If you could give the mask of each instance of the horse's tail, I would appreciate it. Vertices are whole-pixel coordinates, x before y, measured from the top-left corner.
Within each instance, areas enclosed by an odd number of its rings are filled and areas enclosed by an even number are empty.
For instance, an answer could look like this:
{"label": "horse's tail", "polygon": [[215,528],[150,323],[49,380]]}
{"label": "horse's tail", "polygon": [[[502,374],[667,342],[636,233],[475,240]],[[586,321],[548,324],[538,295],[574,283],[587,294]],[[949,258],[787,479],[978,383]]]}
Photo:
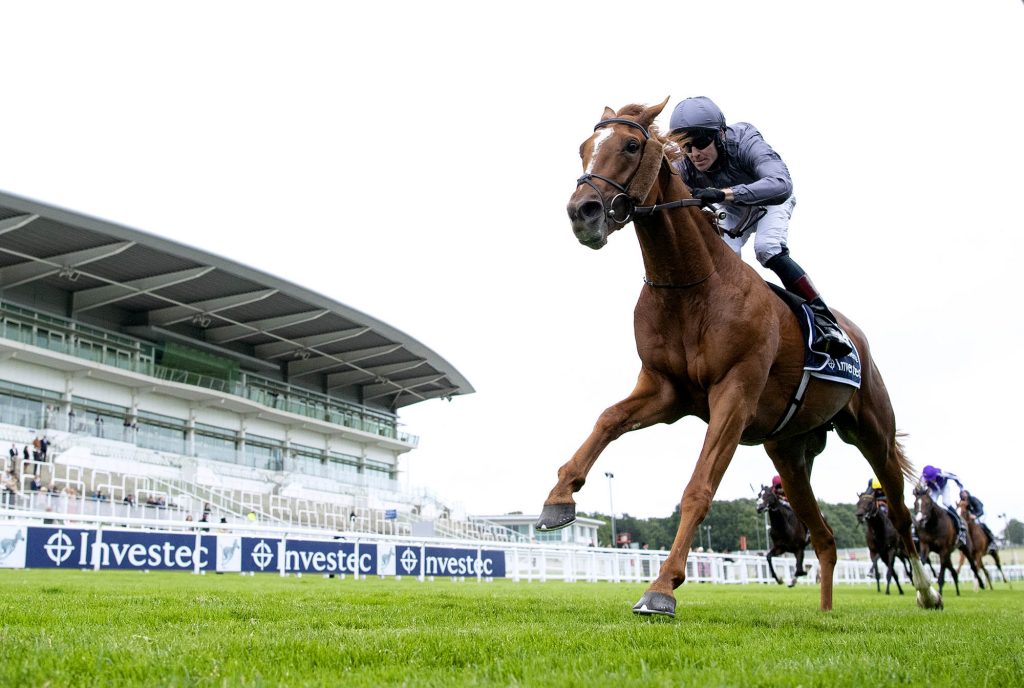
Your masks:
{"label": "horse's tail", "polygon": [[917,479],[917,473],[906,454],[906,451],[902,439],[908,436],[907,432],[897,430],[895,435],[893,447],[893,452],[898,466],[905,479],[909,482],[914,483]]}

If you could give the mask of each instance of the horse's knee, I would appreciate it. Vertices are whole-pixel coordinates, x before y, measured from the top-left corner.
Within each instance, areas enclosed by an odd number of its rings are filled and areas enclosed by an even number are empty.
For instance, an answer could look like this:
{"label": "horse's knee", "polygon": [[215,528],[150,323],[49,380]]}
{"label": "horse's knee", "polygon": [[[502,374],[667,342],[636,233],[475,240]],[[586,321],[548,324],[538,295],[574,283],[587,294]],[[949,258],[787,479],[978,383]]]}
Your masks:
{"label": "horse's knee", "polygon": [[693,515],[697,517],[698,521],[702,521],[710,509],[713,497],[713,493],[709,485],[696,485],[692,483],[684,490],[681,502]]}

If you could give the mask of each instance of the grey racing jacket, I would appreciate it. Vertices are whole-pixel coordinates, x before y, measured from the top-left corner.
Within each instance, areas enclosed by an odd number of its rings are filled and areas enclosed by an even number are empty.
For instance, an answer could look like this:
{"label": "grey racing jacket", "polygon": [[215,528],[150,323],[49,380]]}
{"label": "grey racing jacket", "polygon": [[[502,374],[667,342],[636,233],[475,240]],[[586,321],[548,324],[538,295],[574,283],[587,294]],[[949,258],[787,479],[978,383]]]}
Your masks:
{"label": "grey racing jacket", "polygon": [[782,159],[765,141],[758,130],[751,123],[739,122],[727,127],[724,136],[724,151],[719,148],[719,157],[714,166],[706,172],[699,172],[688,158],[683,158],[678,168],[684,182],[691,188],[732,188],[735,198],[734,204],[746,206],[781,204],[793,193],[793,186],[788,169]]}

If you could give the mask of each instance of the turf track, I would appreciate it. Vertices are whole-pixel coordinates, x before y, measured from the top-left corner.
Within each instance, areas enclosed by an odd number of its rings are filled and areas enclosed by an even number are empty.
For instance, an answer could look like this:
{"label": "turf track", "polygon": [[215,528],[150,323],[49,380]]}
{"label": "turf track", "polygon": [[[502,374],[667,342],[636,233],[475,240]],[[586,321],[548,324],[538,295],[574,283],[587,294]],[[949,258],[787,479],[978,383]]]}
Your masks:
{"label": "turf track", "polygon": [[643,586],[629,584],[477,582],[337,579],[167,573],[0,570],[0,686],[461,686],[859,686],[1024,685],[1024,592],[999,585],[993,593],[965,589],[957,599],[949,586],[945,612],[917,610],[911,595],[886,597],[865,586],[836,586],[834,612],[817,612],[817,587],[684,585],[677,593],[679,604],[676,620],[636,618],[629,610]]}

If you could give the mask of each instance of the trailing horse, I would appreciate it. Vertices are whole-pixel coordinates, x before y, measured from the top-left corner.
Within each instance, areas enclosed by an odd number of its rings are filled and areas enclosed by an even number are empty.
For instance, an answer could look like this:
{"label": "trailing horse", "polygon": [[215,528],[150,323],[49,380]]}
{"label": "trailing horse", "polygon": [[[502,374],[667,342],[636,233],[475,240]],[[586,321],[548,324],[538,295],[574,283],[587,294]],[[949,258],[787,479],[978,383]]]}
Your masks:
{"label": "trailing horse", "polygon": [[[594,250],[603,247],[612,233],[633,222],[646,274],[634,314],[634,328],[641,369],[633,392],[601,414],[588,438],[558,472],[558,480],[545,501],[537,527],[542,530],[564,527],[575,521],[575,498],[604,447],[624,433],[694,415],[708,423],[704,444],[682,497],[679,526],[670,552],[657,577],[634,607],[635,613],[675,615],[674,590],[684,582],[688,549],[739,444],[763,444],[774,465],[798,518],[808,526],[820,567],[820,609],[831,610],[836,547],[833,535],[820,513],[809,480],[813,460],[824,448],[828,429],[834,427],[841,438],[859,448],[893,502],[891,519],[911,550],[910,514],[902,503],[903,481],[914,473],[899,444],[890,400],[863,333],[850,320],[835,313],[860,355],[862,375],[860,389],[804,375],[805,338],[795,315],[753,268],[743,262],[722,240],[708,214],[702,211],[666,156],[678,155],[678,147],[661,137],[652,125],[668,101],[654,106],[628,105],[616,112],[608,108],[580,149],[584,172],[566,207],[577,241]],[[941,597],[930,586],[931,579],[919,564],[914,565],[919,605],[941,608]],[[601,298],[596,284],[586,298]]]}
{"label": "trailing horse", "polygon": [[[969,512],[966,502],[962,501],[960,505],[960,513],[962,518],[967,525],[970,545],[970,557],[973,561],[976,575],[980,571],[988,582],[989,588],[992,589],[992,582],[991,577],[983,562],[983,557],[987,554],[993,558],[1003,581],[1008,587],[1012,587],[1001,567],[1001,563],[997,547],[987,531]],[[956,571],[959,573],[964,561],[967,558],[962,551]],[[977,581],[982,588],[980,577]]]}
{"label": "trailing horse", "polygon": [[914,489],[914,517],[919,543],[920,561],[927,562],[932,552],[936,554],[940,563],[938,582],[940,596],[944,585],[945,573],[948,569],[953,580],[957,596],[960,595],[957,570],[952,565],[951,556],[952,552],[959,550],[967,559],[973,573],[980,586],[984,586],[974,560],[970,555],[970,539],[968,535],[968,544],[960,544],[958,538],[958,527],[954,515],[941,506],[934,502],[928,489],[920,485]]}
{"label": "trailing horse", "polygon": [[876,498],[871,490],[859,495],[856,512],[858,522],[866,525],[866,543],[870,554],[876,581],[876,590],[881,593],[880,580],[879,561],[883,561],[887,569],[885,594],[890,594],[890,583],[895,580],[899,594],[904,594],[898,576],[895,571],[895,562],[898,558],[903,564],[909,581],[911,577],[909,558],[896,531],[886,513],[879,506]]}
{"label": "trailing horse", "polygon": [[781,585],[784,580],[775,572],[772,562],[773,557],[788,553],[794,554],[796,561],[795,574],[788,587],[793,587],[796,583],[796,578],[808,575],[803,566],[804,552],[810,541],[810,534],[808,529],[797,517],[791,506],[782,500],[770,486],[762,485],[757,501],[757,513],[768,512],[770,528],[768,533],[773,546],[766,553],[770,575]]}

